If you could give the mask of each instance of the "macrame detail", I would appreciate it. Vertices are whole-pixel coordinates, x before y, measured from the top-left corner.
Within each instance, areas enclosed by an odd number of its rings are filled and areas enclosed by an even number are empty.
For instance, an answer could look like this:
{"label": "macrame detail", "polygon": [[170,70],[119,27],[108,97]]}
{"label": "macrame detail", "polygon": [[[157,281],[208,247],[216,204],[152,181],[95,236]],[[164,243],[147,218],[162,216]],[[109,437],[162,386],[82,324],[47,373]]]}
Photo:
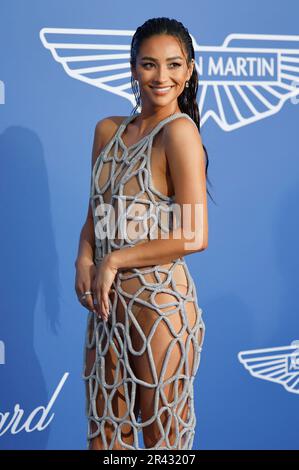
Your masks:
{"label": "macrame detail", "polygon": [[[95,439],[97,449],[141,449],[138,437],[142,431],[146,449],[192,449],[196,423],[194,404],[194,379],[199,366],[205,333],[205,324],[202,318],[202,310],[198,305],[196,289],[184,258],[180,257],[167,264],[118,270],[109,295],[109,306],[110,314],[106,323],[90,310],[88,314],[84,350],[84,367],[82,376],[86,386],[86,415],[88,420],[87,449]],[[122,139],[122,135],[127,125],[137,114],[128,116],[97,158],[92,171],[90,201],[92,206],[95,230],[95,264],[100,263],[104,256],[112,251],[133,246],[155,238],[173,227],[169,214],[175,196],[166,196],[154,187],[151,166],[151,156],[154,137],[168,121],[184,116],[194,122],[188,114],[176,113],[159,122],[150,133],[128,148]],[[117,228],[112,236],[111,225]],[[110,236],[98,236],[110,231]]]}

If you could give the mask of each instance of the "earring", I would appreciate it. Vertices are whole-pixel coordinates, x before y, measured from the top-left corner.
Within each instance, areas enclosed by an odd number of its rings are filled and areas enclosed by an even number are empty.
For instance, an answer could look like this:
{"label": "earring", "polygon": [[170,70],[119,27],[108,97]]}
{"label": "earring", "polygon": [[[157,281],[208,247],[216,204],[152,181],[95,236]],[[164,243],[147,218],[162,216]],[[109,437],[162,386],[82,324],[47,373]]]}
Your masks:
{"label": "earring", "polygon": [[185,87],[188,88],[189,86],[189,81],[186,81]]}

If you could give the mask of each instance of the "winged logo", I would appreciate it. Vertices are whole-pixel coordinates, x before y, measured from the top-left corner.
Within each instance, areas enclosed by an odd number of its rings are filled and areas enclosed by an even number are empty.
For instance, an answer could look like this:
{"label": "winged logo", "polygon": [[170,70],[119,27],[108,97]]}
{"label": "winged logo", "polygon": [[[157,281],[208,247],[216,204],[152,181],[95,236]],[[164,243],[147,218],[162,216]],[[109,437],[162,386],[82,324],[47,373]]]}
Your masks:
{"label": "winged logo", "polygon": [[250,373],[253,376],[264,380],[271,381],[281,384],[287,391],[294,393],[299,393],[299,340],[294,340],[290,346],[286,346],[270,348],[242,351],[238,353],[238,359]]}
{"label": "winged logo", "polygon": [[[191,33],[195,54],[195,61],[199,78],[198,89],[198,104],[201,117],[201,127],[210,117],[225,131],[231,131],[265,118],[278,112],[286,101],[299,95],[299,35],[244,34],[233,33],[228,35],[221,46],[205,46],[198,43]],[[40,38],[44,47],[50,50],[54,59],[61,64],[66,73],[71,77],[129,100],[135,107],[135,98],[131,88],[130,50],[132,37],[135,31],[131,30],[55,28],[44,27],[40,31]]]}

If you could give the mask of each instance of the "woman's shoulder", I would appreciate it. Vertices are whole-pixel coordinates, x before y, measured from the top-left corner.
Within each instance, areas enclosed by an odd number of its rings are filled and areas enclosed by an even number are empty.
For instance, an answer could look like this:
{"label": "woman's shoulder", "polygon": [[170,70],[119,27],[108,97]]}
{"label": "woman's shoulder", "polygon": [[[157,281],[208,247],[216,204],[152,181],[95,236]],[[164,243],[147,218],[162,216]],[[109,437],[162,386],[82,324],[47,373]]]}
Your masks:
{"label": "woman's shoulder", "polygon": [[182,138],[182,142],[188,142],[200,139],[200,133],[198,128],[195,122],[188,114],[184,113],[178,113],[175,118],[168,121],[163,132],[164,136],[164,141],[170,141],[178,143]]}
{"label": "woman's shoulder", "polygon": [[163,135],[163,142],[166,156],[171,155],[172,159],[178,158],[182,158],[184,159],[188,149],[195,155],[199,152],[203,152],[203,145],[201,136],[198,127],[192,118],[188,115],[183,114],[176,117],[178,118],[169,121],[165,127]]}
{"label": "woman's shoulder", "polygon": [[96,124],[96,131],[106,132],[107,131],[113,130],[119,126],[127,116],[110,116],[100,119]]}
{"label": "woman's shoulder", "polygon": [[94,134],[96,143],[96,146],[98,150],[105,147],[105,146],[113,136],[123,121],[127,116],[109,116],[101,119],[96,123],[95,128]]}

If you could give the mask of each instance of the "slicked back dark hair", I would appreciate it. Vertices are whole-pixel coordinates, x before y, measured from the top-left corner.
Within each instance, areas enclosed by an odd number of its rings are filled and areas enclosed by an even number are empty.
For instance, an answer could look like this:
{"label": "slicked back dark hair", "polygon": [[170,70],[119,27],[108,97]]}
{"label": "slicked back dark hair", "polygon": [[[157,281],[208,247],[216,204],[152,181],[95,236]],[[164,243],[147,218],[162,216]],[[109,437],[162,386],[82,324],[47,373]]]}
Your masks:
{"label": "slicked back dark hair", "polygon": [[[135,30],[131,43],[130,62],[132,67],[136,69],[136,63],[138,54],[143,41],[155,35],[169,35],[175,37],[180,43],[187,56],[187,66],[191,66],[191,60],[195,57],[192,39],[187,28],[179,21],[165,17],[158,17],[149,19]],[[189,87],[185,87],[178,99],[178,104],[181,112],[188,114],[193,119],[200,133],[200,115],[196,97],[198,88],[198,75],[195,65],[192,74],[189,80]],[[141,105],[138,86],[132,75],[131,77],[131,84],[132,90],[135,96],[136,105],[132,111],[133,115]],[[208,153],[204,144],[203,144],[206,160],[206,166],[205,170],[207,182],[211,184],[209,180],[207,172],[209,163]],[[208,196],[212,197],[207,189]]]}

